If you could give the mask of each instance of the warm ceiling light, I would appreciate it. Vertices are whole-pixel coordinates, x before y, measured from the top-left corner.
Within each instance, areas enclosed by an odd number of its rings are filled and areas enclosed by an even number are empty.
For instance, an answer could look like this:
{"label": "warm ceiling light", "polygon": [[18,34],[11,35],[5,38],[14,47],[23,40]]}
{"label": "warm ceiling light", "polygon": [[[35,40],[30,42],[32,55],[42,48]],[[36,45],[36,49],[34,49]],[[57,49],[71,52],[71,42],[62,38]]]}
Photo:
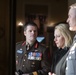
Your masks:
{"label": "warm ceiling light", "polygon": [[18,26],[23,26],[23,24],[24,23],[20,22],[19,21]]}

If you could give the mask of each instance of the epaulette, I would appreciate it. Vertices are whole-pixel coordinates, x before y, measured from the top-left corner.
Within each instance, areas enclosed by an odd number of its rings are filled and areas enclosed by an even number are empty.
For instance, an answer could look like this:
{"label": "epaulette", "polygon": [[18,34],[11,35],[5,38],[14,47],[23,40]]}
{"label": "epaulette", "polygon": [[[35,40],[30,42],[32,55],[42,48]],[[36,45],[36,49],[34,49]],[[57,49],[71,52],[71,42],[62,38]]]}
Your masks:
{"label": "epaulette", "polygon": [[25,40],[22,44],[23,47],[26,43],[26,42]]}

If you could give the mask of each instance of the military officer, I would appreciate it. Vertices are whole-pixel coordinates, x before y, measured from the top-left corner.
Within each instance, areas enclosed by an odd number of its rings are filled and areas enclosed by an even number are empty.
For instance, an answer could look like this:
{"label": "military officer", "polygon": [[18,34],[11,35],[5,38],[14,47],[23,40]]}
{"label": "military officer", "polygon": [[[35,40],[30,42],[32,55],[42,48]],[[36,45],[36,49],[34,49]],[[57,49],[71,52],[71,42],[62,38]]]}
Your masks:
{"label": "military officer", "polygon": [[27,22],[24,26],[24,35],[26,38],[27,39],[23,42],[20,42],[16,44],[16,70],[15,75],[48,75],[48,72],[50,71],[49,60],[48,62],[49,58],[48,60],[48,54],[49,50],[47,50],[47,48],[39,43],[36,39],[38,33],[38,29],[37,25],[33,22]]}
{"label": "military officer", "polygon": [[[75,35],[72,46],[71,47],[69,51],[69,53],[66,60],[67,61],[66,66],[67,64],[66,69],[66,75],[76,75],[76,33]],[[69,10],[67,22],[69,23],[69,29],[72,31],[76,31],[76,3],[71,5]]]}

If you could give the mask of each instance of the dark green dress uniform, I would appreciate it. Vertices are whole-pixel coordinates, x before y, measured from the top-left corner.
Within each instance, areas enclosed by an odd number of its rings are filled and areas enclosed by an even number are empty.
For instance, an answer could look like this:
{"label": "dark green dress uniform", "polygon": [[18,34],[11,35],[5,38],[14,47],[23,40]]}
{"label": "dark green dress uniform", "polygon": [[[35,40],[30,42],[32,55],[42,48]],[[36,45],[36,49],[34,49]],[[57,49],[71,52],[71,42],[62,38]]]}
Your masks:
{"label": "dark green dress uniform", "polygon": [[35,75],[48,75],[48,73],[50,70],[49,66],[50,67],[49,63],[48,59],[49,61],[48,57],[48,53],[49,49],[48,51],[45,46],[42,45],[36,41],[33,46],[31,46],[29,50],[25,49],[27,48],[26,42],[21,42],[16,44],[16,69],[17,71],[21,71],[23,75],[24,74]]}

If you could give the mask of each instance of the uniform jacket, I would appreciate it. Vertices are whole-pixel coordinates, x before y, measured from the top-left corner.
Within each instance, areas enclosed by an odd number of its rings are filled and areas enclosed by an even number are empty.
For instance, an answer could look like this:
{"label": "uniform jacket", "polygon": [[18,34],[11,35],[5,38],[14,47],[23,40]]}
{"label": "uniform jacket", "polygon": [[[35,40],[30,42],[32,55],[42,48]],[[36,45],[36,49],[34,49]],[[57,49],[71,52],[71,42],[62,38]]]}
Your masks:
{"label": "uniform jacket", "polygon": [[67,61],[66,66],[67,64],[66,69],[66,75],[76,75],[76,35],[75,35],[72,46],[71,47],[69,51],[69,52],[68,56],[66,60]]}
{"label": "uniform jacket", "polygon": [[[61,64],[65,62],[66,58],[65,58],[66,57],[65,55],[67,52],[69,48],[60,49],[54,54],[54,57],[52,63],[51,72],[56,74],[56,75],[65,75],[62,72],[64,72],[64,70],[61,68],[64,67],[64,64]],[[62,74],[61,74],[62,73]]]}
{"label": "uniform jacket", "polygon": [[42,45],[36,41],[33,46],[31,46],[29,50],[26,50],[26,42],[21,42],[16,44],[16,69],[17,71],[20,70],[24,73],[22,74],[29,73],[29,75],[47,75],[48,71],[49,73],[49,69],[50,65],[49,67],[48,56],[48,51],[45,46]]}

